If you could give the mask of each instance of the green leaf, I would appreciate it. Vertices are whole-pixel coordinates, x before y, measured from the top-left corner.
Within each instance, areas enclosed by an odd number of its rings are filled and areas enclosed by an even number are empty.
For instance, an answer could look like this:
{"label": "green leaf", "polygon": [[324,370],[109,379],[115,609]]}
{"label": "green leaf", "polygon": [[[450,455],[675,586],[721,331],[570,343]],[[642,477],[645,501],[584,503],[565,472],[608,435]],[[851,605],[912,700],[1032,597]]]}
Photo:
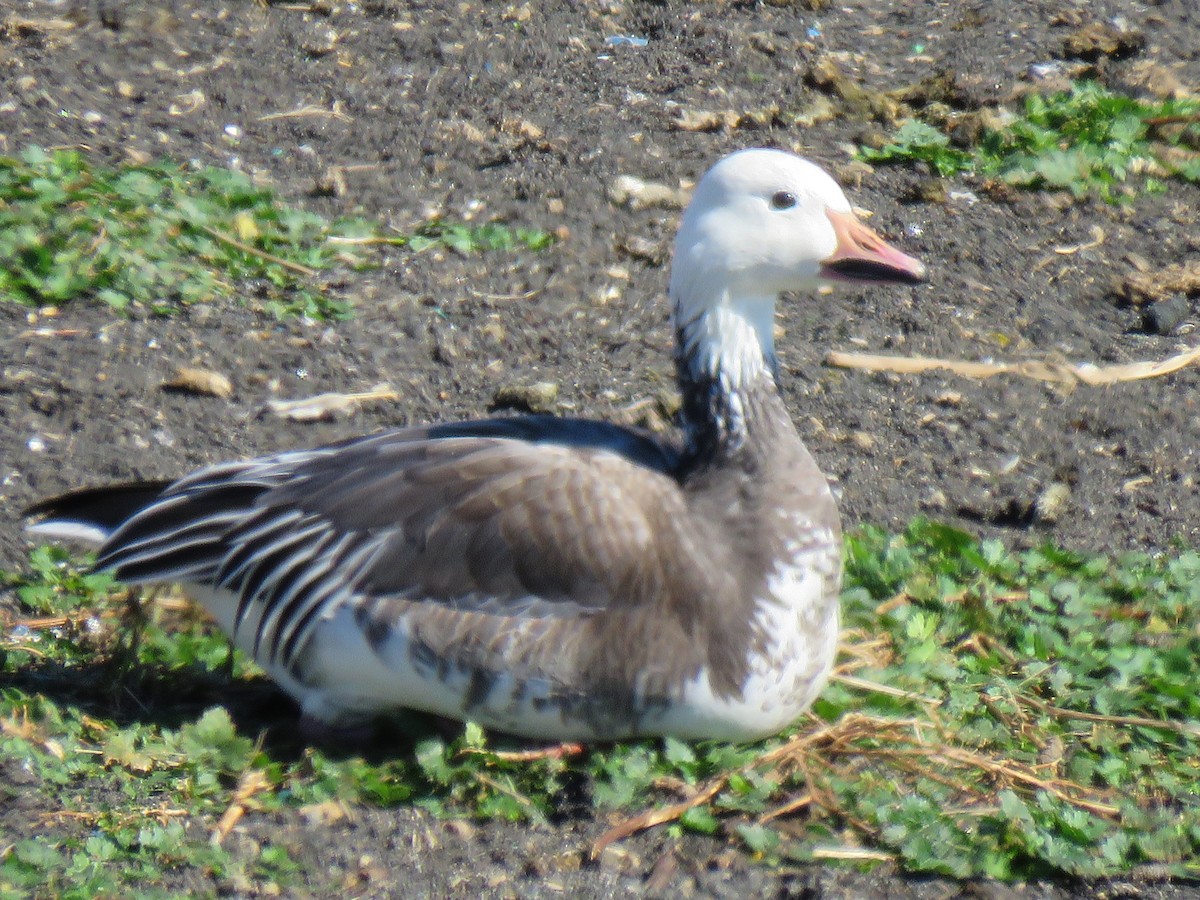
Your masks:
{"label": "green leaf", "polygon": [[179,734],[180,749],[193,760],[211,767],[224,774],[238,773],[249,764],[253,745],[250,739],[239,735],[228,712],[223,707],[215,707],[208,710],[194,723],[182,727]]}
{"label": "green leaf", "polygon": [[669,736],[663,739],[664,754],[667,761],[678,767],[687,767],[696,764],[696,755],[690,745],[673,737]]}
{"label": "green leaf", "polygon": [[685,811],[679,820],[682,826],[689,830],[705,834],[714,834],[720,829],[720,822],[706,806],[694,806]]}
{"label": "green leaf", "polygon": [[762,854],[772,853],[777,849],[780,843],[780,837],[778,833],[765,825],[741,823],[735,826],[735,832],[749,850],[755,853]]}

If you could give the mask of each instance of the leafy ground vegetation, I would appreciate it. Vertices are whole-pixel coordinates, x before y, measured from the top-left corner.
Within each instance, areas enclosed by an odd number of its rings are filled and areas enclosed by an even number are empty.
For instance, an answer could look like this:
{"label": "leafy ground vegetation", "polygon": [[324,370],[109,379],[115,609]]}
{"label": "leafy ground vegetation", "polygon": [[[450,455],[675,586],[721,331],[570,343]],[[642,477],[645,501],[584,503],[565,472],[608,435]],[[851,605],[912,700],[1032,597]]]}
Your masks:
{"label": "leafy ground vegetation", "polygon": [[[1190,346],[1200,291],[1196,22],[1187,5],[859,3],[605,3],[589,4],[140,2],[14,0],[0,16],[0,522],[0,896],[628,896],[949,896],[965,889],[1002,897],[1191,896],[1200,850],[1198,578],[1200,431],[1195,370],[1099,390],[1077,382],[841,371],[822,364],[828,349],[1056,365],[1162,360]],[[838,487],[850,532],[841,666],[811,715],[786,734],[754,747],[642,741],[550,759],[471,727],[447,732],[422,719],[389,722],[369,744],[312,743],[295,734],[295,710],[179,596],[136,596],[52,548],[30,550],[16,523],[27,502],[86,482],[175,476],[202,464],[409,422],[477,416],[536,394],[549,410],[663,427],[670,413],[670,332],[661,298],[678,205],[691,180],[722,152],[756,143],[795,148],[831,168],[884,234],[931,265],[929,286],[784,303],[778,324],[782,382],[797,425]],[[353,421],[297,422],[266,414],[273,401],[335,391],[354,395],[383,382],[396,405],[360,408]],[[163,389],[182,365],[228,374],[222,396]]]}
{"label": "leafy ground vegetation", "polygon": [[187,867],[217,874],[224,884],[291,887],[302,883],[299,867],[283,847],[264,845],[255,859],[234,858],[221,844],[239,817],[290,808],[311,812],[352,805],[417,805],[441,816],[552,823],[564,815],[564,801],[618,814],[618,822],[592,845],[596,854],[647,826],[727,836],[764,863],[775,866],[822,859],[893,860],[912,872],[1011,879],[1052,875],[1105,876],[1151,867],[1162,875],[1200,877],[1200,705],[1194,687],[1195,661],[1200,652],[1200,555],[1099,557],[1046,548],[1016,554],[942,526],[920,521],[900,536],[868,530],[849,540],[844,646],[838,674],[810,717],[794,731],[759,745],[689,744],[671,740],[592,748],[579,756],[535,760],[527,747],[492,741],[472,725],[452,741],[418,726],[405,752],[380,758],[307,748],[296,755],[269,725],[257,733],[237,725],[221,702],[233,679],[254,684],[263,676],[179,598],[146,603],[101,575],[81,574],[58,549],[43,548],[32,555],[30,575],[4,575],[23,608],[3,638],[6,686],[0,706],[0,766],[66,802],[47,822],[49,835],[15,841],[0,865],[0,886],[78,897],[162,888],[163,871]]}
{"label": "leafy ground vegetation", "polygon": [[525,245],[538,250],[551,243],[551,236],[531,229],[512,230],[501,224],[477,226],[429,222],[407,235],[389,234],[363,220],[325,221],[316,214],[281,204],[270,189],[257,186],[243,173],[207,166],[193,168],[167,162],[114,168],[94,167],[81,152],[30,147],[17,158],[0,158],[0,299],[41,307],[87,297],[120,310],[135,302],[163,315],[190,303],[230,298],[255,285],[262,308],[276,316],[301,315],[320,321],[348,316],[349,306],[323,292],[314,280],[320,271],[338,264],[359,269],[368,263],[360,248],[385,244],[420,251],[438,243],[463,253]]}
{"label": "leafy ground vegetation", "polygon": [[993,117],[991,124],[963,130],[957,146],[944,131],[920,119],[907,120],[881,148],[862,148],[861,157],[872,163],[925,162],[941,177],[966,173],[997,178],[1008,184],[1033,189],[1067,190],[1078,196],[1096,192],[1107,200],[1128,199],[1140,189],[1159,192],[1167,191],[1166,178],[1200,183],[1200,100],[1146,101],[1112,91],[1094,82],[1074,83],[1069,91],[1028,96],[1019,114]]}

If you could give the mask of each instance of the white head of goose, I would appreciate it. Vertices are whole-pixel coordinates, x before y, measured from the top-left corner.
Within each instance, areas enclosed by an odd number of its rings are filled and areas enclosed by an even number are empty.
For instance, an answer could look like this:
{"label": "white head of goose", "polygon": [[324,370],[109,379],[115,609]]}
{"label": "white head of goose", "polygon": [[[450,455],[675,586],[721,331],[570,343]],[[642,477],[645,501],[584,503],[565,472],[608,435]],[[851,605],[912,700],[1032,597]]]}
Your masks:
{"label": "white head of goose", "polygon": [[775,383],[772,316],[779,292],[810,290],[826,280],[916,283],[924,268],[858,222],[834,180],[812,163],[782,151],[753,149],[722,158],[701,180],[680,225],[671,280],[685,439],[681,448],[639,432],[599,422],[543,417],[496,419],[395,430],[319,448],[217,465],[176,481],[80,490],[34,506],[36,534],[99,541],[98,565],[130,583],[177,582],[208,608],[235,644],[256,659],[312,720],[336,727],[405,707],[473,721],[501,731],[535,738],[605,740],[650,735],[745,740],[780,731],[809,706],[827,679],[837,641],[841,546],[838,516],[827,483],[793,428]]}

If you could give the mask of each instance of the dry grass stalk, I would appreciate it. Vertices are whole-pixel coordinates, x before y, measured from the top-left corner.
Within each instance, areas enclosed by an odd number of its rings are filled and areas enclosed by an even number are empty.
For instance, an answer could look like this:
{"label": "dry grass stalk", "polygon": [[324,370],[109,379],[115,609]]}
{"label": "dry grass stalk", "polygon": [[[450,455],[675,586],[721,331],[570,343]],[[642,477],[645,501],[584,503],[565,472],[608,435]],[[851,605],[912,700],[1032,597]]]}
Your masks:
{"label": "dry grass stalk", "polygon": [[219,846],[245,814],[255,795],[271,787],[264,770],[251,768],[243,772],[230,804],[210,834],[210,842],[215,846]]}
{"label": "dry grass stalk", "polygon": [[335,101],[330,109],[312,105],[305,105],[289,111],[259,115],[259,121],[269,121],[293,118],[332,118],[345,122],[352,122],[353,118],[343,111],[341,101]]}
{"label": "dry grass stalk", "polygon": [[486,748],[466,747],[459,750],[459,755],[478,755],[505,762],[514,762],[523,763],[551,759],[562,759],[582,755],[586,749],[583,744],[575,742],[565,742],[546,747],[520,751],[499,751]]}
{"label": "dry grass stalk", "polygon": [[903,357],[858,353],[830,352],[824,361],[829,365],[845,368],[906,374],[918,374],[933,370],[947,370],[957,375],[981,380],[1000,374],[1012,374],[1035,380],[1066,385],[1108,386],[1118,383],[1164,376],[1194,364],[1200,359],[1200,346],[1159,361],[1145,361],[1107,366],[1036,360],[1009,362],[981,362],[923,357]]}
{"label": "dry grass stalk", "polygon": [[1152,719],[1135,716],[1119,716],[1082,712],[1054,706],[1027,695],[1020,695],[1016,699],[1055,717],[1107,724],[1124,727],[1139,727],[1170,731],[1185,735],[1200,736],[1200,724],[1192,722],[1178,722]]}
{"label": "dry grass stalk", "polygon": [[199,229],[215,239],[232,247],[243,253],[260,258],[266,261],[280,266],[295,273],[309,277],[317,275],[317,270],[305,265],[293,262],[261,250],[234,238],[206,225],[197,225]]}

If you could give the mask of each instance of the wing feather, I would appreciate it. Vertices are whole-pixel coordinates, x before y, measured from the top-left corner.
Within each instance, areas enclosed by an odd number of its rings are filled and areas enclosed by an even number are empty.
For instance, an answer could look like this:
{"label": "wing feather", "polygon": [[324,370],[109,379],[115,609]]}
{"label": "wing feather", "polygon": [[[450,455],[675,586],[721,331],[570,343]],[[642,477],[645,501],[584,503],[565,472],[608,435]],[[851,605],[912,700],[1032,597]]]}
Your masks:
{"label": "wing feather", "polygon": [[478,630],[502,653],[508,630],[500,620],[554,620],[641,601],[662,588],[665,575],[653,541],[666,539],[685,502],[672,472],[677,457],[672,449],[638,433],[588,422],[582,429],[570,420],[524,419],[395,431],[310,451],[287,453],[205,469],[167,487],[155,502],[120,526],[101,550],[100,562],[126,580],[153,581],[175,578],[234,591],[238,599],[229,624],[238,642],[260,658],[286,664],[302,650],[307,634],[329,606],[355,597],[369,626],[380,627],[396,601],[427,612],[432,644],[466,640],[463,622],[483,617],[496,625]]}

